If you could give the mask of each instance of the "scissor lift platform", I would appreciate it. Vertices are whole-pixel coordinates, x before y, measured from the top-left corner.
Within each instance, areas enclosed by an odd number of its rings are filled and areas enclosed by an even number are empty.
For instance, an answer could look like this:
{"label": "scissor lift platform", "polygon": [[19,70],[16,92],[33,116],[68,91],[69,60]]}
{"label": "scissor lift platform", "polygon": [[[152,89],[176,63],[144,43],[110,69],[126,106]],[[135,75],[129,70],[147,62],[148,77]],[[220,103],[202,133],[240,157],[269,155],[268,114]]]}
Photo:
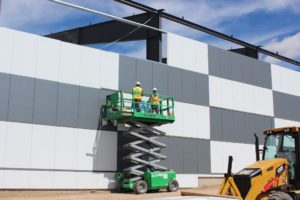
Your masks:
{"label": "scissor lift platform", "polygon": [[[175,122],[174,109],[174,98],[170,96],[164,96],[160,95],[159,113],[155,113],[152,111],[148,101],[151,95],[146,93],[143,97],[144,100],[141,102],[133,102],[132,95],[128,93],[124,93],[123,91],[119,91],[107,96],[106,101],[106,113],[105,120],[115,120],[119,123],[124,123],[128,121],[138,121],[146,123],[164,124],[171,123]],[[141,111],[137,111],[135,104],[139,104],[140,110]]]}

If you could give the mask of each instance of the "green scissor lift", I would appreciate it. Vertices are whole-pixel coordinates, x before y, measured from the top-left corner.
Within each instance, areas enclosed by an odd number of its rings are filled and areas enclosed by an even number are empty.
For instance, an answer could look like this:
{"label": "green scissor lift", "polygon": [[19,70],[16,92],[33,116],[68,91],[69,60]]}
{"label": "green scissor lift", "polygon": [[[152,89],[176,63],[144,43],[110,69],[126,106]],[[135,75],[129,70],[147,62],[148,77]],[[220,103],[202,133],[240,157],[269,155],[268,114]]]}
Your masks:
{"label": "green scissor lift", "polygon": [[146,193],[148,190],[155,191],[162,189],[166,189],[169,191],[177,191],[179,187],[176,177],[176,172],[158,164],[161,160],[165,160],[167,156],[161,154],[160,150],[166,147],[166,145],[156,140],[161,136],[165,136],[164,132],[153,127],[175,122],[174,109],[174,98],[169,96],[164,96],[160,95],[160,99],[158,113],[154,112],[149,104],[150,94],[144,94],[142,102],[134,102],[130,93],[125,93],[122,91],[118,91],[106,97],[106,114],[105,119],[117,122],[117,123],[123,127],[122,131],[124,135],[138,140],[136,140],[125,145],[122,147],[133,151],[122,159],[129,161],[134,164],[133,165],[124,169],[116,174],[116,178],[120,181],[118,185],[120,190],[133,190],[138,194]]}

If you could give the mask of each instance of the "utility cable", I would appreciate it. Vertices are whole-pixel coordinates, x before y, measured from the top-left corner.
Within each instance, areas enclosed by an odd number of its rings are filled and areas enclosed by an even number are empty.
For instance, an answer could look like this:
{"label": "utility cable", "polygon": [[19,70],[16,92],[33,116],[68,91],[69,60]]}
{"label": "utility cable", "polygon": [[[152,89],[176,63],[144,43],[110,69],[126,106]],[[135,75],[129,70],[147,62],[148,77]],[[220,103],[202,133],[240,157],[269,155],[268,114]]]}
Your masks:
{"label": "utility cable", "polygon": [[[128,33],[114,41],[102,47],[101,49],[104,49],[112,45],[117,42],[118,42],[123,39],[127,37],[135,32],[141,28],[143,26],[139,26],[137,27]],[[154,15],[152,17],[145,21],[142,25],[144,25],[149,22],[149,21],[153,19]]]}

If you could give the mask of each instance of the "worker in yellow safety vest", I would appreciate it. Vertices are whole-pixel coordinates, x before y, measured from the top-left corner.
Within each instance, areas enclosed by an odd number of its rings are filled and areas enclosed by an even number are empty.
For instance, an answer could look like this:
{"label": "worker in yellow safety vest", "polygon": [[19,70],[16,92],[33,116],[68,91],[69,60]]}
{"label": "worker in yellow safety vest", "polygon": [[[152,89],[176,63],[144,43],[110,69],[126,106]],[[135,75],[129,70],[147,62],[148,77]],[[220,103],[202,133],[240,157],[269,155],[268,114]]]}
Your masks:
{"label": "worker in yellow safety vest", "polygon": [[133,106],[137,112],[140,112],[140,105],[142,100],[143,94],[143,89],[141,88],[141,84],[138,80],[135,85],[135,87],[133,87],[132,91],[133,103],[134,105]]}
{"label": "worker in yellow safety vest", "polygon": [[149,99],[151,107],[151,109],[153,113],[156,112],[154,113],[159,114],[160,106],[160,97],[157,91],[157,88],[153,88],[153,92]]}

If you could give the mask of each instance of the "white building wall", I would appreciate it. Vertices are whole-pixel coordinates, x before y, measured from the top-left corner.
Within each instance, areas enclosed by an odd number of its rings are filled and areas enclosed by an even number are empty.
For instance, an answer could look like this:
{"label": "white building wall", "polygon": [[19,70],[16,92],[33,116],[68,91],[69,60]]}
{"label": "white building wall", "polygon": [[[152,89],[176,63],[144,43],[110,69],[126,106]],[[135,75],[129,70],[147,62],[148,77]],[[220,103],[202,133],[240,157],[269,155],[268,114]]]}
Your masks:
{"label": "white building wall", "polygon": [[[165,131],[168,135],[172,136],[192,138],[203,139],[210,139],[210,120],[209,107],[205,106],[191,104],[178,102],[175,102],[175,107],[174,112],[176,116],[176,121],[172,124],[168,124],[161,126],[161,130]],[[201,122],[201,125],[199,125],[199,122]]]}
{"label": "white building wall", "polygon": [[205,74],[208,74],[208,45],[204,43],[187,38],[177,35],[170,33],[168,33],[167,38],[167,61],[169,65],[188,70]]}
{"label": "white building wall", "polygon": [[60,127],[38,125],[9,122],[1,122],[0,127],[2,130],[0,133],[1,143],[4,144],[0,153],[0,164],[1,168],[7,168],[3,170],[0,169],[3,177],[1,185],[5,188],[32,188],[40,184],[39,188],[68,188],[102,188],[113,187],[113,173],[117,168],[117,133],[108,131],[100,131]]}
{"label": "white building wall", "polygon": [[272,80],[273,90],[289,94],[296,96],[300,96],[300,87],[299,83],[300,77],[300,73],[293,70],[289,69],[276,65],[272,64],[271,66],[272,74]]}
{"label": "white building wall", "polygon": [[234,143],[225,142],[211,141],[211,169],[212,173],[225,173],[227,170],[228,162],[228,158],[229,156],[233,156],[233,162],[232,169],[233,173],[235,173],[246,167],[246,166],[255,162],[256,161],[255,156],[255,145],[248,144]]}
{"label": "white building wall", "polygon": [[[235,80],[213,76],[209,72],[209,45],[172,34],[168,34],[167,41],[168,64],[174,67],[173,72],[178,79],[168,82],[172,78],[163,65],[157,65],[155,69],[160,70],[162,78],[161,82],[167,84],[164,89],[168,92],[177,91],[172,86],[181,80],[185,80],[187,85],[192,84],[187,77],[183,78],[181,71],[185,70],[185,77],[194,74],[204,76],[203,80],[207,78],[209,94],[209,103],[204,103],[195,96],[196,101],[190,102],[185,100],[190,93],[177,92],[181,100],[175,102],[175,112],[176,120],[174,124],[165,125],[160,128],[166,131],[168,136],[179,139],[178,141],[199,140],[209,144],[208,152],[210,161],[210,173],[200,175],[207,175],[225,173],[227,166],[227,161],[229,154],[234,157],[233,169],[235,173],[247,165],[255,161],[254,144],[223,141],[213,138],[212,129],[222,123],[217,121],[211,121],[211,108],[250,114],[256,124],[260,124],[255,115],[274,119],[274,127],[299,125],[300,121],[279,118],[274,111],[274,91],[300,97],[299,80],[299,73],[273,65],[271,69],[272,81],[272,88],[262,87]],[[114,188],[114,173],[117,169],[117,133],[112,131],[99,131],[87,129],[22,123],[10,121],[0,121],[0,188],[66,189],[83,188]],[[104,88],[117,91],[120,87],[119,82],[120,59],[118,54],[93,49],[4,28],[0,28],[0,73],[29,77],[97,89]],[[182,187],[197,187],[197,178],[200,174],[189,172],[177,174]],[[140,67],[134,79],[143,77],[151,88],[154,80],[148,80],[143,70],[154,74],[153,62],[149,62],[145,68]],[[196,153],[183,159],[196,162],[201,167],[202,160],[197,160],[199,155]],[[242,63],[254,61],[250,59],[243,60],[243,56],[238,56]],[[195,169],[184,162],[184,170]],[[185,144],[183,151],[189,152],[188,143]],[[202,84],[196,85],[200,93]],[[240,125],[246,127],[250,125],[245,123]],[[218,134],[224,134],[224,130],[220,130]],[[225,138],[226,134],[219,138]]]}
{"label": "white building wall", "polygon": [[119,55],[115,53],[98,50],[55,40],[27,33],[12,30],[0,27],[1,44],[3,44],[0,52],[3,57],[0,62],[0,72],[29,77],[36,78],[70,84],[96,88],[104,88],[117,90],[118,88],[119,72]]}
{"label": "white building wall", "polygon": [[224,79],[212,76],[209,76],[209,85],[210,105],[216,107],[224,108],[232,110],[240,111],[257,114],[265,115],[270,116],[274,116],[273,105],[273,99],[272,90],[267,89],[251,85],[229,80]]}

